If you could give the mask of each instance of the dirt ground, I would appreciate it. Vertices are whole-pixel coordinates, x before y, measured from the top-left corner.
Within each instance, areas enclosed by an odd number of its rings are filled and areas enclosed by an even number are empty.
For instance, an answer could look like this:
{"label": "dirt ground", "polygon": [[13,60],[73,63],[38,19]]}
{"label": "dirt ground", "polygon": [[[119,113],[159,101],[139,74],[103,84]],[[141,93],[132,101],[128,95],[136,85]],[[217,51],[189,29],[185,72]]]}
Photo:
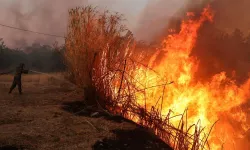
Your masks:
{"label": "dirt ground", "polygon": [[13,77],[9,75],[0,76],[0,150],[34,150],[78,150],[76,149],[85,150],[93,149],[96,150],[115,150],[136,149],[141,150],[146,149],[161,150],[159,149],[170,150],[169,146],[157,138],[152,134],[139,126],[122,118],[118,118],[97,114],[91,117],[92,113],[85,111],[83,91],[71,85],[56,79],[54,77],[63,78],[60,74],[53,74],[54,78],[44,75],[29,75],[23,76],[23,95],[19,95],[17,88],[10,95],[8,92]]}

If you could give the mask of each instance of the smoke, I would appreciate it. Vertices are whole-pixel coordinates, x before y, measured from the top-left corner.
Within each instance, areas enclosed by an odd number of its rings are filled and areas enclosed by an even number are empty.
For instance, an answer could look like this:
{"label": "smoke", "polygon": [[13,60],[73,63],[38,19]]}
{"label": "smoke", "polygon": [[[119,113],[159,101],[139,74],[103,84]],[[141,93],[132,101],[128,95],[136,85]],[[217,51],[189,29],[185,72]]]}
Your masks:
{"label": "smoke", "polygon": [[[0,23],[3,24],[19,28],[45,33],[62,36],[64,36],[67,30],[68,12],[69,8],[79,7],[89,5],[97,6],[99,10],[107,9],[113,12],[118,12],[124,14],[125,22],[124,22],[132,31],[136,23],[137,15],[142,9],[146,3],[147,0],[139,0],[135,2],[134,0],[121,0],[118,2],[115,0],[52,0],[54,1],[48,0],[0,0]],[[20,48],[25,47],[34,43],[34,42],[38,42],[42,44],[53,44],[56,40],[60,44],[64,44],[64,39],[60,38],[47,36],[26,32],[16,30],[7,28],[0,26],[0,38],[3,38],[7,46],[14,48]]]}
{"label": "smoke", "polygon": [[[224,71],[230,76],[235,77],[238,82],[241,83],[245,81],[249,77],[248,73],[250,72],[250,34],[249,34],[250,28],[250,18],[246,17],[250,12],[250,1],[244,0],[216,0],[212,1],[206,0],[159,0],[147,2],[148,3],[141,15],[137,28],[136,33],[138,39],[150,42],[161,42],[163,37],[164,39],[168,33],[168,29],[174,29],[178,31],[182,20],[186,17],[186,12],[194,12],[199,15],[205,6],[210,5],[215,14],[214,22],[211,24],[208,23],[203,26],[199,33],[196,46],[193,51],[192,55],[196,57],[200,60],[200,67],[196,77],[198,80],[203,79],[208,79],[217,73]],[[243,43],[247,40],[248,43]],[[247,39],[244,38],[249,35]]]}
{"label": "smoke", "polygon": [[[70,0],[72,1],[64,0],[35,0],[11,0],[1,0],[0,5],[0,23],[16,27],[55,35],[64,36],[67,30],[68,12],[70,8],[88,5],[97,6],[102,9],[107,9],[116,12],[122,13],[126,19],[125,24],[134,32],[136,37],[139,40],[154,41],[159,41],[160,38],[165,37],[169,28],[173,28],[178,30],[178,28],[187,11],[194,11],[198,13],[202,10],[203,7],[209,3],[215,12],[215,19],[213,25],[204,27],[200,32],[202,39],[198,39],[197,47],[194,50],[193,55],[197,56],[201,61],[201,66],[199,74],[202,77],[209,77],[218,72],[224,69],[226,69],[229,73],[233,71],[241,72],[240,78],[244,79],[247,78],[249,70],[249,59],[246,58],[250,53],[244,46],[235,44],[234,47],[230,45],[230,46],[215,45],[212,47],[208,45],[212,45],[211,41],[215,41],[209,33],[213,33],[217,30],[221,32],[227,32],[231,33],[235,28],[239,28],[244,34],[248,33],[250,26],[250,18],[246,16],[250,6],[250,1],[244,0],[217,0],[213,1],[205,0],[138,0],[121,0],[118,2],[115,0]],[[37,42],[43,44],[52,44],[56,41],[58,41],[60,45],[64,43],[64,39],[60,38],[41,35],[16,30],[3,27],[0,26],[0,38],[3,38],[7,46],[14,48],[22,48]],[[240,48],[245,50],[238,51],[239,47]],[[202,48],[205,44],[207,48]]]}
{"label": "smoke", "polygon": [[[166,37],[168,29],[178,29],[185,16],[185,12],[189,11],[194,12],[197,14],[209,3],[215,14],[214,22],[211,24],[206,22],[204,25],[199,31],[197,42],[192,52],[192,56],[195,56],[199,61],[199,67],[197,73],[196,71],[195,79],[200,82],[205,81],[205,82],[210,81],[213,76],[221,72],[226,72],[227,76],[236,81],[239,86],[249,80],[250,74],[250,17],[247,17],[250,12],[250,0],[222,0],[208,1],[204,0],[199,1],[185,0],[157,0],[159,1],[149,2],[141,16],[136,33],[139,38],[151,42],[161,42],[160,38]],[[249,149],[250,130],[248,130],[240,140],[235,141],[236,149]],[[234,128],[234,132],[238,132],[246,126],[241,123],[237,125],[238,121],[233,119],[224,120],[220,117],[222,123],[228,124]],[[250,123],[249,117],[250,104],[248,100],[247,104],[242,104],[239,108],[246,116],[246,125]],[[228,112],[224,112],[227,116]],[[231,118],[229,116],[224,118]]]}
{"label": "smoke", "polygon": [[199,58],[200,64],[199,72],[197,72],[197,79],[206,79],[211,78],[215,74],[224,71],[226,72],[228,76],[234,79],[240,84],[244,83],[249,77],[250,69],[250,36],[249,32],[250,28],[250,18],[244,17],[249,13],[250,1],[242,0],[235,1],[233,0],[219,0],[211,2],[211,6],[215,13],[214,21],[212,24],[208,23],[203,26],[200,31],[198,36],[197,43],[193,51],[193,55]]}
{"label": "smoke", "polygon": [[201,8],[203,7],[206,0],[157,0],[153,1],[149,1],[146,7],[142,13],[137,27],[136,34],[138,39],[150,42],[157,40],[158,40],[159,37],[165,36],[166,32],[168,28],[172,28],[177,29],[180,24],[180,22],[187,11],[192,9],[195,8]]}
{"label": "smoke", "polygon": [[240,29],[246,34],[250,32],[250,18],[246,16],[250,13],[250,1],[246,0],[196,0],[157,0],[153,1],[149,1],[143,12],[140,14],[140,18],[137,27],[136,34],[138,39],[148,41],[153,41],[158,40],[158,38],[166,35],[168,29],[171,28],[178,29],[182,19],[183,19],[188,11],[199,13],[205,6],[209,4],[215,12],[216,14],[214,19],[214,23],[217,28],[224,31],[228,32],[232,32],[236,28]]}
{"label": "smoke", "polygon": [[234,31],[235,28],[237,28],[244,32],[245,33],[249,33],[250,29],[250,17],[248,17],[248,15],[250,12],[250,1],[248,0],[236,0],[238,1],[232,0],[215,0],[217,1],[213,1],[213,3],[211,5],[215,11],[216,15],[215,18],[215,22],[217,27],[224,30],[225,31],[230,32]]}
{"label": "smoke", "polygon": [[[0,17],[0,21],[2,25],[3,24],[15,27],[34,31],[51,34],[62,36],[65,34],[67,25],[67,17],[69,8],[78,6],[84,2],[81,0],[67,1],[69,0],[53,0],[53,2],[49,0],[39,0],[35,1],[31,0],[27,0],[17,1],[19,0],[7,1],[1,1]],[[63,38],[52,37],[48,36],[40,35],[32,33],[20,31],[3,27],[0,27],[0,37],[3,38],[6,44],[11,47],[21,48],[31,44],[37,42],[44,44],[51,44],[57,41],[61,43],[65,42]]]}

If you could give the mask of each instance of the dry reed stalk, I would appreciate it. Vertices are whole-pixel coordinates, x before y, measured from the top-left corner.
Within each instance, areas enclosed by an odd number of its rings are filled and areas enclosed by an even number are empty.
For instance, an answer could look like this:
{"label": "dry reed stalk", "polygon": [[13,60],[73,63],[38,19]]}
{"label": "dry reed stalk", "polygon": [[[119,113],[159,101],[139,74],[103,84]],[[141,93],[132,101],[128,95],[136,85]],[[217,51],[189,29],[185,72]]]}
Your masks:
{"label": "dry reed stalk", "polygon": [[[162,106],[165,88],[168,84],[172,84],[173,82],[156,85],[145,85],[135,78],[135,70],[142,68],[146,71],[141,74],[147,75],[147,70],[154,70],[143,63],[147,59],[135,49],[135,42],[132,33],[125,28],[121,23],[123,19],[121,15],[117,14],[113,14],[107,11],[102,12],[98,12],[96,8],[90,6],[82,8],[76,8],[69,11],[69,21],[67,37],[65,43],[66,48],[65,57],[69,70],[73,76],[77,85],[89,88],[94,88],[95,92],[98,96],[91,95],[93,101],[93,96],[95,96],[98,104],[112,112],[110,113],[121,115],[153,130],[162,139],[176,150],[199,150],[204,149],[209,135],[202,136],[204,129],[200,127],[199,123],[187,127],[187,110],[185,110],[183,114],[172,116],[173,112],[170,110],[168,114],[164,117],[162,114]],[[162,95],[156,103],[151,109],[147,109],[147,96],[146,91],[150,88],[155,88],[157,87],[163,87]],[[137,102],[136,94],[142,94],[145,100],[143,106]],[[179,126],[175,127],[171,122],[172,118],[182,116],[179,122]],[[134,58],[139,58],[139,61],[134,61]],[[190,134],[192,129],[194,130],[192,134]],[[160,105],[160,108],[155,107]]]}

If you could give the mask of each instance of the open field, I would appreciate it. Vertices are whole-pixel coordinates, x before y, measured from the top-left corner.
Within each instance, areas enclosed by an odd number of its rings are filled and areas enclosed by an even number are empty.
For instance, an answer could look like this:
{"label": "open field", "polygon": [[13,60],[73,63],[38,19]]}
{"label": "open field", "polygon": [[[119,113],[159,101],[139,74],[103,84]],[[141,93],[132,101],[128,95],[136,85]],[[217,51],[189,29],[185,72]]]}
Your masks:
{"label": "open field", "polygon": [[[95,112],[83,111],[80,110],[86,109],[83,102],[84,97],[82,90],[62,81],[46,75],[27,75],[23,76],[23,95],[19,96],[17,88],[9,96],[8,91],[13,77],[9,75],[0,76],[0,149],[26,149],[49,150],[53,149],[67,150],[80,149],[84,150],[93,149],[154,149],[170,149],[167,145],[150,133],[133,123],[121,118],[102,115],[100,114],[91,117],[89,116]],[[63,76],[59,74],[51,74],[54,76],[63,79]]]}

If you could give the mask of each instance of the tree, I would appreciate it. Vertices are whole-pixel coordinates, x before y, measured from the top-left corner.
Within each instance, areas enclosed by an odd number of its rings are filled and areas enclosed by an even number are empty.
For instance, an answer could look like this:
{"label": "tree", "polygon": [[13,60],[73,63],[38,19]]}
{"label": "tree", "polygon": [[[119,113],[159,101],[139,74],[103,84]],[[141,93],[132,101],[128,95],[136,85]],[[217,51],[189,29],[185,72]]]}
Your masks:
{"label": "tree", "polygon": [[[21,62],[26,64],[27,67],[32,67],[37,70],[45,72],[60,71],[64,71],[65,67],[62,54],[64,52],[63,50],[59,52],[54,48],[48,45],[42,45],[38,43],[35,43],[30,46],[27,47],[23,50],[15,49],[11,49],[7,47],[2,39],[0,39],[0,52],[1,50],[0,57],[0,70],[7,70],[12,69]],[[63,47],[59,47],[60,49]]]}

